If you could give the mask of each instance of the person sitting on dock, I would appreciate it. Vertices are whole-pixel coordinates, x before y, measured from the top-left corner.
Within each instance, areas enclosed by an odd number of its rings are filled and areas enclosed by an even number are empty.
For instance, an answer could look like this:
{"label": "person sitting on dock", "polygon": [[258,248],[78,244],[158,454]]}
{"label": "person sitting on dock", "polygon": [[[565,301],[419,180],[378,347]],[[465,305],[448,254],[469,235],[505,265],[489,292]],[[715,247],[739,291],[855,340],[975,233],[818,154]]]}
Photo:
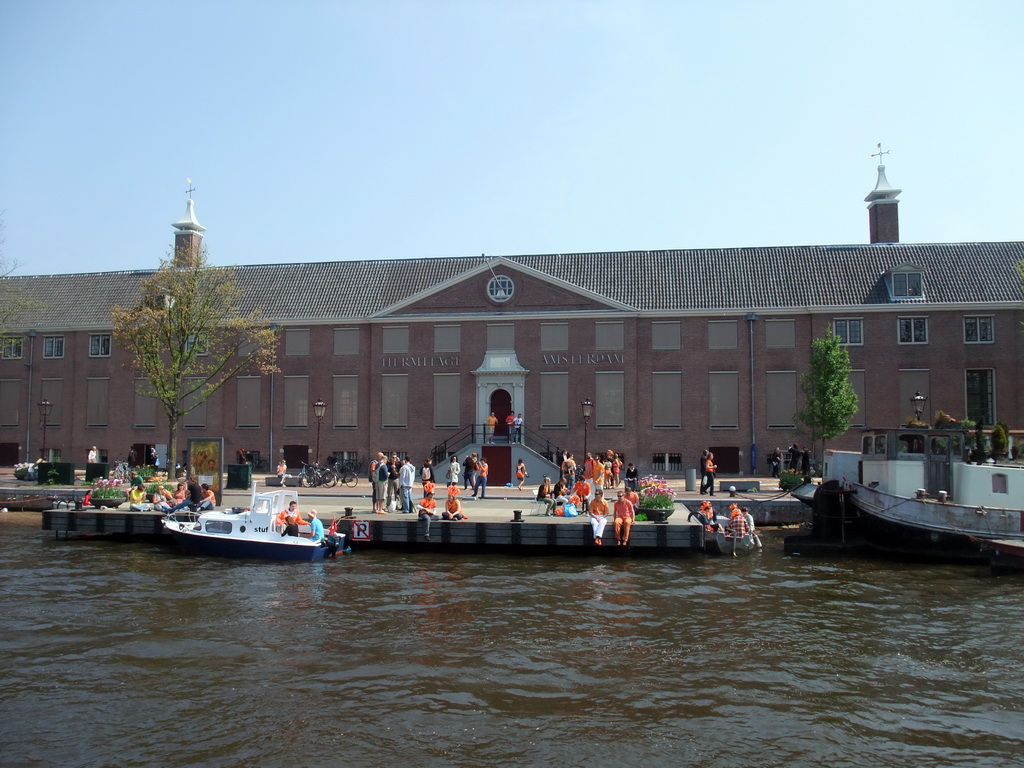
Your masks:
{"label": "person sitting on dock", "polygon": [[167,512],[171,510],[173,497],[169,491],[162,486],[157,486],[157,490],[151,495],[150,500],[153,511]]}
{"label": "person sitting on dock", "polygon": [[132,486],[128,493],[128,499],[130,506],[130,511],[149,511],[150,505],[145,501],[146,497],[145,490],[142,486]]}
{"label": "person sitting on dock", "polygon": [[187,488],[187,496],[172,508],[171,513],[187,507],[191,508],[195,512],[199,507],[203,500],[203,490],[194,475],[189,477]]}
{"label": "person sitting on dock", "polygon": [[433,493],[427,493],[417,506],[420,520],[424,521],[425,525],[424,536],[425,540],[430,541],[429,533],[431,521],[438,519],[435,513],[436,507],[436,502],[433,497]]}
{"label": "person sitting on dock", "polygon": [[442,513],[442,519],[458,521],[468,519],[462,510],[460,500],[458,499],[459,489],[452,485],[449,489],[444,511]]}
{"label": "person sitting on dock", "polygon": [[199,503],[197,509],[201,511],[214,509],[216,502],[216,496],[209,484],[205,483],[201,485],[201,498]]}
{"label": "person sitting on dock", "polygon": [[574,493],[580,500],[582,511],[586,512],[590,501],[593,497],[592,486],[587,481],[585,477],[581,477],[575,484],[574,489]]}
{"label": "person sitting on dock", "polygon": [[627,546],[629,541],[630,531],[635,519],[635,508],[632,502],[626,498],[623,491],[617,492],[617,500],[614,506],[614,527],[616,539],[619,546]]}
{"label": "person sitting on dock", "polygon": [[311,529],[310,536],[314,543],[318,543],[323,540],[325,534],[323,524],[318,518],[317,510],[311,509],[309,512],[309,519],[308,523]]}
{"label": "person sitting on dock", "polygon": [[556,503],[550,477],[545,477],[538,489],[536,498],[538,502],[543,502],[545,505],[545,516],[553,516]]}
{"label": "person sitting on dock", "polygon": [[589,504],[589,513],[594,539],[594,544],[599,546],[602,545],[602,537],[607,521],[606,517],[608,510],[608,504],[604,497],[603,490],[597,489],[594,493],[594,498]]}

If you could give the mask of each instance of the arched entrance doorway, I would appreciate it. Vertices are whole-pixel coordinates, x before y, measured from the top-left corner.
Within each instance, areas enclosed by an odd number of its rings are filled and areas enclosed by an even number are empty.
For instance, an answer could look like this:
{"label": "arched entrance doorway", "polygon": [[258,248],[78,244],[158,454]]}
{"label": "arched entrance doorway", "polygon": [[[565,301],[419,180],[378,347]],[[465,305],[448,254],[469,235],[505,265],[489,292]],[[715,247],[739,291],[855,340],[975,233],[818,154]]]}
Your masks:
{"label": "arched entrance doorway", "polygon": [[490,396],[490,412],[494,414],[497,419],[497,425],[495,429],[495,437],[497,442],[508,442],[509,431],[506,422],[507,417],[512,411],[512,399],[511,395],[506,389],[494,389]]}

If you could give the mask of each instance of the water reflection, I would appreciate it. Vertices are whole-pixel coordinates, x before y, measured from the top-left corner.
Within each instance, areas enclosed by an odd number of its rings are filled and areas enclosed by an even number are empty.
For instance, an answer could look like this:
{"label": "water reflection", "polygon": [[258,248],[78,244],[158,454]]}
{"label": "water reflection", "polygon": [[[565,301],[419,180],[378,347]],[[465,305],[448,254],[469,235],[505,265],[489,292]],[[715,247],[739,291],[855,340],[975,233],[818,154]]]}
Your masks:
{"label": "water reflection", "polygon": [[803,560],[781,556],[781,540],[768,535],[765,553],[752,558],[655,561],[485,558],[363,553],[323,563],[240,563],[190,558],[162,546],[54,541],[31,525],[0,522],[3,698],[2,745],[5,764],[140,765],[549,765],[953,765],[1018,765],[1023,747],[1020,581],[988,578],[982,570],[850,560]]}

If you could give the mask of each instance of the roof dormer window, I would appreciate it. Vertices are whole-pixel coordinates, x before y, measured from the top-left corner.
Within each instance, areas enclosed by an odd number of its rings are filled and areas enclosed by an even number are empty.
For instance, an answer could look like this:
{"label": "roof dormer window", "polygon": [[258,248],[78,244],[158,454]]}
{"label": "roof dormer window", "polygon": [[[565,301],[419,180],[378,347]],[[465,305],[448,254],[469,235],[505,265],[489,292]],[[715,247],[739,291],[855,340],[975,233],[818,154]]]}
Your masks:
{"label": "roof dormer window", "polygon": [[892,296],[896,299],[911,299],[923,297],[923,275],[919,272],[897,272],[892,274]]}

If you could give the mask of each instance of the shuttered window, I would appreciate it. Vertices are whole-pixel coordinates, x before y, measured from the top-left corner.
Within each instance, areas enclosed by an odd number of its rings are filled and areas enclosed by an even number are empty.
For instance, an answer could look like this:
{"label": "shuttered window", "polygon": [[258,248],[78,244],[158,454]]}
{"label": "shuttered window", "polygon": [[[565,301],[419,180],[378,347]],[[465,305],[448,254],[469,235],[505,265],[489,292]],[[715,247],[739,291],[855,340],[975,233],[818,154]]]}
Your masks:
{"label": "shuttered window", "polygon": [[382,376],[381,382],[382,386],[382,428],[405,428],[408,424],[408,375],[402,374],[389,374]]}
{"label": "shuttered window", "polygon": [[797,383],[797,373],[792,371],[768,371],[766,375],[766,419],[768,428],[790,427],[794,426],[794,415],[796,411]]}
{"label": "shuttered window", "polygon": [[541,400],[540,427],[568,427],[568,373],[542,373],[540,377],[540,392]]}
{"label": "shuttered window", "polygon": [[341,428],[352,428],[358,426],[359,377],[355,375],[341,375],[333,377],[333,396],[334,402],[332,411],[334,419],[333,427]]}
{"label": "shuttered window", "polygon": [[709,372],[709,423],[711,428],[738,428],[738,372]]}
{"label": "shuttered window", "polygon": [[652,377],[652,426],[656,428],[678,428],[682,426],[681,415],[682,411],[681,406],[682,376],[681,372],[653,372]]}
{"label": "shuttered window", "polygon": [[433,402],[434,406],[433,411],[434,427],[455,428],[460,427],[460,374],[433,374]]}
{"label": "shuttered window", "polygon": [[240,428],[257,428],[261,426],[261,377],[255,376],[246,376],[236,378],[237,387],[236,408],[236,426]]}

